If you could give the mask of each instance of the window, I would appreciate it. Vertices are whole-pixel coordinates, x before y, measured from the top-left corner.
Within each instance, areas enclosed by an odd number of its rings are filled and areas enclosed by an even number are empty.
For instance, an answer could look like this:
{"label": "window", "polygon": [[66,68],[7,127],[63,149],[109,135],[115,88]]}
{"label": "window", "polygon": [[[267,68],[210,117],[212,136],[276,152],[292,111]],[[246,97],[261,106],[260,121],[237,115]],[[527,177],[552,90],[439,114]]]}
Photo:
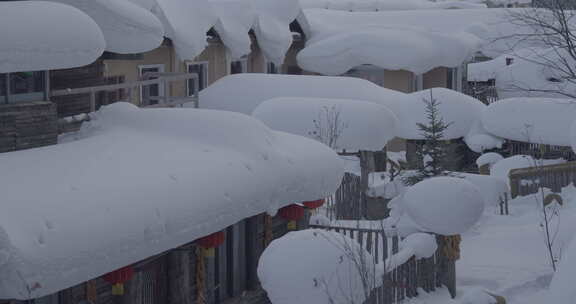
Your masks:
{"label": "window", "polygon": [[45,71],[37,71],[33,72],[21,72],[5,74],[0,74],[0,103],[13,103],[38,101],[47,99],[47,91],[46,89],[48,73]]}
{"label": "window", "polygon": [[266,73],[271,74],[277,74],[279,73],[278,68],[273,62],[267,62],[266,67]]}
{"label": "window", "polygon": [[[141,97],[141,105],[151,105],[158,104],[160,100],[153,97],[160,97],[165,96],[165,87],[161,84],[153,84],[149,85],[140,87]],[[139,74],[141,78],[147,74],[145,73],[162,73],[166,70],[164,64],[157,64],[155,65],[143,65],[139,66]],[[159,77],[146,77],[146,80],[156,79]]]}
{"label": "window", "polygon": [[195,87],[194,79],[189,79],[187,83],[187,88],[188,96],[194,96],[194,92],[199,92],[207,86],[208,76],[208,62],[199,62],[197,63],[189,63],[187,67],[188,73],[194,73],[198,75],[198,88]]}
{"label": "window", "polygon": [[231,62],[230,67],[230,74],[234,74],[247,73],[248,71],[247,59],[239,59],[241,60],[236,60]]}

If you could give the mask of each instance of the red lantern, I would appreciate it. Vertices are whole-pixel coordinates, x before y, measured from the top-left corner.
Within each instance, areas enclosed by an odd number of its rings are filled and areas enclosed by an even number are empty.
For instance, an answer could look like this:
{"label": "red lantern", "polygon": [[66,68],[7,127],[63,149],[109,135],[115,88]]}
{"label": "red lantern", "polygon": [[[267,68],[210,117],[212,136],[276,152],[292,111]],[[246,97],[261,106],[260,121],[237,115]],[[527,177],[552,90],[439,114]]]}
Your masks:
{"label": "red lantern", "polygon": [[288,225],[288,229],[291,230],[295,230],[296,228],[296,222],[305,216],[305,209],[301,206],[293,204],[282,208],[278,211],[278,215],[283,218],[289,221]]}
{"label": "red lantern", "polygon": [[132,266],[127,266],[107,274],[103,277],[108,283],[112,284],[112,295],[116,295],[120,296],[124,294],[124,283],[128,281],[132,278],[134,274],[134,270]]}
{"label": "red lantern", "polygon": [[205,249],[205,255],[209,257],[213,257],[215,253],[214,250],[216,248],[223,244],[225,240],[225,233],[222,231],[218,231],[220,232],[217,232],[197,240],[197,244],[201,247]]}
{"label": "red lantern", "polygon": [[310,209],[315,209],[319,208],[325,204],[325,200],[324,199],[320,199],[320,200],[311,201],[303,202],[303,205],[306,207]]}

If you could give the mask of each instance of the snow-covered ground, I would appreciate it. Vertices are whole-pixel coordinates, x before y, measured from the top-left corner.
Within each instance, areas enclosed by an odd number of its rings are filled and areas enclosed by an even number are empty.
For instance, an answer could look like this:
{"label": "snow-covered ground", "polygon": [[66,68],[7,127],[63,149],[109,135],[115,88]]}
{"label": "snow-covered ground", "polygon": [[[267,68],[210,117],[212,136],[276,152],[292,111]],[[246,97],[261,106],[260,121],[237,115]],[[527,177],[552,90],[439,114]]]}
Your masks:
{"label": "snow-covered ground", "polygon": [[[475,289],[481,288],[503,296],[512,304],[538,304],[545,303],[548,296],[548,289],[553,273],[548,257],[544,241],[544,235],[540,226],[541,220],[541,213],[537,206],[536,197],[532,196],[510,201],[510,216],[498,216],[496,208],[488,208],[480,222],[472,229],[463,235],[463,241],[461,245],[462,258],[457,264],[457,276],[460,293],[465,294]],[[562,193],[565,203],[560,212],[561,231],[558,235],[557,244],[560,251],[566,248],[576,228],[576,209],[571,202],[574,195],[573,188],[568,188]]]}

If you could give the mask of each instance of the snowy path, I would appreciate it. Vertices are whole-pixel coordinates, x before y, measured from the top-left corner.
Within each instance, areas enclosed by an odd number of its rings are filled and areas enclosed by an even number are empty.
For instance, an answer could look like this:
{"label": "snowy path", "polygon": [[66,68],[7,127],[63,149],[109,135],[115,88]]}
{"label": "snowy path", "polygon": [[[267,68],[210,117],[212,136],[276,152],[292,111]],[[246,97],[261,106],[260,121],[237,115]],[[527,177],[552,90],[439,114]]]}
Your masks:
{"label": "snowy path", "polygon": [[[462,259],[457,263],[458,281],[461,294],[475,288],[481,288],[495,293],[504,296],[510,304],[538,304],[545,303],[546,292],[552,276],[552,269],[548,262],[544,243],[544,239],[539,227],[539,217],[534,203],[528,202],[521,202],[525,204],[511,205],[512,215],[508,216],[497,215],[490,209],[482,220],[474,229],[463,236],[462,251]],[[573,208],[564,209],[563,222],[574,222],[565,218],[574,216]]]}

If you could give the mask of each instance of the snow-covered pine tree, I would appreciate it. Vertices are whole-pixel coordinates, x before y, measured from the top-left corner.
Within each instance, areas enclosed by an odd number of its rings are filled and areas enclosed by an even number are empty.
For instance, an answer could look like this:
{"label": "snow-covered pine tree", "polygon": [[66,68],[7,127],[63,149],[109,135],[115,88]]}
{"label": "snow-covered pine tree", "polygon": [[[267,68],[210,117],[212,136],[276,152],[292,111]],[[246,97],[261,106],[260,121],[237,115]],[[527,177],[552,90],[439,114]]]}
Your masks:
{"label": "snow-covered pine tree", "polygon": [[447,171],[448,157],[448,144],[443,140],[444,136],[444,132],[448,129],[451,123],[446,123],[441,116],[439,109],[440,102],[434,98],[432,90],[430,90],[430,99],[424,99],[427,122],[426,124],[421,123],[417,123],[418,128],[424,138],[424,143],[416,151],[416,159],[422,160],[422,164],[418,168],[415,174],[411,174],[403,179],[405,185],[413,185],[425,179],[437,176],[445,175]]}

